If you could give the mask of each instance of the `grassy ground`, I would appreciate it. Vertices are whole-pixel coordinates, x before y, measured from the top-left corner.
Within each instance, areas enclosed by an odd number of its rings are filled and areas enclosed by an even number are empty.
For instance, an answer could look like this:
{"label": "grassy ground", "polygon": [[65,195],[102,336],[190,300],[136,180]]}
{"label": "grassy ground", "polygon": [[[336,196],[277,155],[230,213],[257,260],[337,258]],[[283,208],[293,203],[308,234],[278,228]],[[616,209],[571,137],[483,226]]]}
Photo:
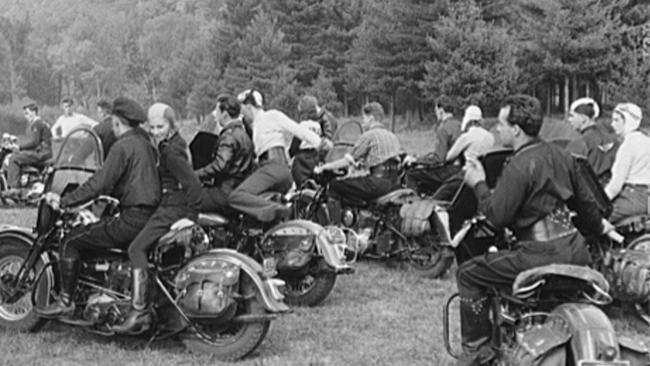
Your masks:
{"label": "grassy ground", "polygon": [[[409,268],[395,268],[379,262],[363,262],[358,264],[355,275],[339,277],[333,292],[319,308],[300,308],[273,321],[269,333],[254,355],[236,364],[261,366],[300,365],[451,365],[453,360],[446,354],[443,344],[441,308],[445,297],[456,290],[452,274],[440,280],[422,279]],[[167,341],[148,345],[146,339],[131,337],[105,338],[63,325],[51,323],[37,333],[23,334],[0,329],[0,365],[89,365],[213,365],[221,364],[208,357],[187,353],[179,342]],[[400,139],[407,152],[421,154],[432,150],[432,131],[401,132]],[[614,311],[616,330],[633,337],[648,338],[650,332],[633,319],[622,317],[619,311]],[[0,224],[31,225],[35,222],[35,210],[0,210]],[[457,334],[458,315],[453,313],[451,324]]]}

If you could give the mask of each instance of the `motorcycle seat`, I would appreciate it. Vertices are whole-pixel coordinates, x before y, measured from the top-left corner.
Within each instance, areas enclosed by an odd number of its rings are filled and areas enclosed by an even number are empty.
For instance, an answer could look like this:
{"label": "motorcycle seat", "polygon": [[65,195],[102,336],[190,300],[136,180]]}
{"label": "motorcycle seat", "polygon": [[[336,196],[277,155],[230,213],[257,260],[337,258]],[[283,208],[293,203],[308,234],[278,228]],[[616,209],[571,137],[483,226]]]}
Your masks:
{"label": "motorcycle seat", "polygon": [[21,172],[24,174],[39,174],[42,172],[42,168],[37,167],[35,166],[27,165],[21,167]]}
{"label": "motorcycle seat", "polygon": [[225,226],[229,223],[228,218],[218,213],[199,213],[197,221],[198,225],[202,227],[216,227]]}
{"label": "motorcycle seat", "polygon": [[631,230],[637,232],[645,231],[648,228],[650,228],[650,216],[646,215],[636,215],[634,216],[626,217],[612,224],[618,229],[623,227],[623,231],[629,231]]}
{"label": "motorcycle seat", "polygon": [[378,198],[373,201],[377,205],[383,206],[392,203],[398,202],[401,204],[418,197],[417,193],[413,190],[409,188],[402,188],[393,191]]}
{"label": "motorcycle seat", "polygon": [[[538,267],[521,272],[516,278],[512,287],[512,294],[521,299],[527,299],[542,289],[548,280],[555,277],[562,279],[562,283],[575,282],[583,282],[591,287],[596,286],[605,292],[609,292],[609,283],[601,273],[586,266],[573,265],[569,264],[552,264]],[[577,281],[566,281],[572,279]]]}

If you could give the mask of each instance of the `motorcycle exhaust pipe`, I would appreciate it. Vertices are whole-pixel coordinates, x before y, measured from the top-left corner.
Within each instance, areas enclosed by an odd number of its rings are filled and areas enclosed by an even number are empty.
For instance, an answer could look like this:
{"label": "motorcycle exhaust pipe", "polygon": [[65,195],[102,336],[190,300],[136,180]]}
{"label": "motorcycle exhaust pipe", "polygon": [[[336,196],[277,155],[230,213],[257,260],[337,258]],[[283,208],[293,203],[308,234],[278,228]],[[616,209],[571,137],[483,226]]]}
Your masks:
{"label": "motorcycle exhaust pipe", "polygon": [[454,351],[451,346],[450,338],[449,315],[449,310],[454,299],[458,298],[460,293],[455,293],[448,297],[445,303],[443,310],[443,336],[445,348],[450,356],[456,359],[460,359],[460,354],[455,352]]}

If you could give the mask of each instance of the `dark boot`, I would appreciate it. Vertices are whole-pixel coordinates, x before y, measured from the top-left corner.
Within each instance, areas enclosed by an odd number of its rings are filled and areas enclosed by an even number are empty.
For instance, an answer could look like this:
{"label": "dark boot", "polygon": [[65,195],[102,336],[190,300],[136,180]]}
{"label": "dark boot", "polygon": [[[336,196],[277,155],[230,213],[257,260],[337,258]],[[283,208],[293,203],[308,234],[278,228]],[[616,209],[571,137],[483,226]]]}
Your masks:
{"label": "dark boot", "polygon": [[59,266],[61,290],[57,301],[44,308],[34,310],[41,316],[47,318],[69,317],[74,314],[75,306],[73,298],[77,285],[78,273],[79,275],[80,262],[75,259],[64,259],[59,260]]}
{"label": "dark boot", "polygon": [[495,353],[492,349],[489,342],[491,335],[492,324],[489,316],[490,308],[490,303],[487,297],[477,299],[467,298],[461,298],[460,309],[463,353],[459,360],[458,365],[468,366],[481,365],[486,364],[495,357]]}
{"label": "dark boot", "polygon": [[111,330],[120,333],[138,334],[148,330],[151,324],[151,315],[148,306],[147,298],[149,287],[147,269],[135,268],[132,271],[132,308],[122,324],[118,324],[110,327]]}

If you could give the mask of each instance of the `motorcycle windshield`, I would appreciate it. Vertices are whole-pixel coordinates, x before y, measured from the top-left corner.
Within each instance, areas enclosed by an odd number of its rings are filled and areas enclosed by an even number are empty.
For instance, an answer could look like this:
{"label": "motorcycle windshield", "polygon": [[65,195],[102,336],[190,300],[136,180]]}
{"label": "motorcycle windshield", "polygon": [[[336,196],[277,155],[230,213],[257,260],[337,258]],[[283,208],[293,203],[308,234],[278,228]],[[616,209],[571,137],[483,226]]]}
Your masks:
{"label": "motorcycle windshield", "polygon": [[101,167],[103,160],[103,152],[101,142],[99,138],[94,131],[84,128],[76,129],[69,133],[59,148],[57,156],[54,162],[54,168],[60,168],[64,167],[71,168],[76,168],[82,170],[94,171]]}
{"label": "motorcycle windshield", "polygon": [[349,120],[338,127],[333,137],[333,147],[328,154],[325,160],[329,162],[337,160],[341,158],[346,154],[350,152],[355,143],[356,143],[363,132],[361,124],[357,121],[353,120]]}

